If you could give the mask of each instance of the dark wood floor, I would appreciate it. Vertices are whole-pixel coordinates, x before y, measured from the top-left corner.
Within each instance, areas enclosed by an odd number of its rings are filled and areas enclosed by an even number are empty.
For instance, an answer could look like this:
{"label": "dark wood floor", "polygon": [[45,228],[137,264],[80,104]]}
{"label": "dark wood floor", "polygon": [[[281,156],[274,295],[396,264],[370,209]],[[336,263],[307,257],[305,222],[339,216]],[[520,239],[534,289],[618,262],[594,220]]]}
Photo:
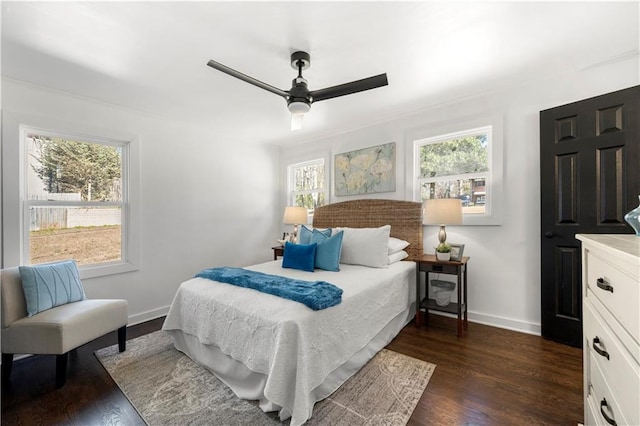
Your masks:
{"label": "dark wood floor", "polygon": [[[465,336],[457,339],[454,319],[432,315],[429,326],[418,329],[410,323],[387,348],[436,364],[436,369],[410,421],[410,426],[427,425],[575,425],[583,420],[581,350],[547,341],[539,337],[471,323]],[[117,343],[117,334],[113,333],[79,348],[69,359],[67,382],[63,389],[54,390],[55,359],[51,356],[34,356],[15,362],[10,385],[2,390],[2,425],[144,425],[142,420],[94,356],[94,350]],[[160,329],[163,318],[128,328],[128,339]]]}
{"label": "dark wood floor", "polygon": [[471,323],[465,336],[456,338],[456,320],[431,314],[429,328],[418,329],[410,323],[387,348],[401,353],[436,364],[436,369],[409,423],[410,426],[425,425],[574,425],[583,421],[582,382],[582,350],[549,341],[537,336]]}

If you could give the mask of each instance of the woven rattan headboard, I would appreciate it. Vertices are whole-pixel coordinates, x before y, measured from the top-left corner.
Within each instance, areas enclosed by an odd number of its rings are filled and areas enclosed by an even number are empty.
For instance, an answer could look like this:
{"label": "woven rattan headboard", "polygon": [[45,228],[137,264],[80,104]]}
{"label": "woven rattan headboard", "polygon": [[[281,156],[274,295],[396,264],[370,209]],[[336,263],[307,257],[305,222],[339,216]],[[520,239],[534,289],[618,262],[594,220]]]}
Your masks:
{"label": "woven rattan headboard", "polygon": [[422,204],[417,202],[375,199],[360,199],[331,204],[315,208],[313,219],[313,226],[318,228],[335,227],[351,227],[355,228],[376,227],[391,225],[391,236],[408,241],[411,245],[406,249],[409,254],[409,260],[414,259],[423,255],[423,241]]}

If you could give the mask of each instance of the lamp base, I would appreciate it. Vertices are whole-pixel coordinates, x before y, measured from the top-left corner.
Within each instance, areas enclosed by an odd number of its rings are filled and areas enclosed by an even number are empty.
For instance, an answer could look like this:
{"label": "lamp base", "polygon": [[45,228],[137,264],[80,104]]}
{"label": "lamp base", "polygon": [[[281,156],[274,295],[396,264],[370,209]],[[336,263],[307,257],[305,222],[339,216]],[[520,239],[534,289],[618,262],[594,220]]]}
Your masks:
{"label": "lamp base", "polygon": [[446,234],[445,225],[440,225],[439,234],[438,232],[438,237],[440,244],[445,244],[446,242]]}

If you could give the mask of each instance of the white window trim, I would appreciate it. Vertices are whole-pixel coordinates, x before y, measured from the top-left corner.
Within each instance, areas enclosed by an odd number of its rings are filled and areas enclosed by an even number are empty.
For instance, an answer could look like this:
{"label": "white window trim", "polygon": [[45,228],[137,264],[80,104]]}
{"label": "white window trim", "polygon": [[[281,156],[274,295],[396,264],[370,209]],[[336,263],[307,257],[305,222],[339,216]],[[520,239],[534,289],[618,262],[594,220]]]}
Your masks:
{"label": "white window trim", "polygon": [[[26,224],[30,222],[27,202],[26,169],[28,162],[25,137],[27,133],[40,133],[70,137],[89,142],[121,144],[128,154],[123,156],[122,172],[128,176],[127,185],[123,187],[123,196],[127,196],[127,202],[123,207],[123,229],[127,229],[122,241],[122,261],[79,266],[80,278],[85,279],[133,271],[140,269],[140,173],[140,140],[138,136],[115,131],[95,128],[81,124],[64,122],[59,120],[3,111],[2,198],[3,213],[2,222],[3,231],[2,238],[2,268],[26,264],[28,257],[28,246],[29,236]],[[61,204],[70,205],[74,203],[62,201]],[[30,205],[36,205],[33,200]]]}
{"label": "white window trim", "polygon": [[[463,215],[463,225],[501,225],[503,218],[503,124],[501,115],[497,114],[487,117],[460,119],[453,122],[433,126],[427,129],[420,129],[407,133],[406,138],[412,149],[407,153],[410,157],[407,162],[413,166],[408,168],[411,172],[408,188],[410,192],[409,197],[414,201],[420,201],[420,189],[419,185],[420,171],[418,147],[427,141],[433,143],[455,138],[491,126],[491,136],[488,148],[489,172],[483,172],[487,177],[488,184],[486,185],[487,199],[486,210],[484,214],[469,214]],[[445,180],[451,180],[457,176],[447,176]],[[471,174],[460,175],[468,178]]]}

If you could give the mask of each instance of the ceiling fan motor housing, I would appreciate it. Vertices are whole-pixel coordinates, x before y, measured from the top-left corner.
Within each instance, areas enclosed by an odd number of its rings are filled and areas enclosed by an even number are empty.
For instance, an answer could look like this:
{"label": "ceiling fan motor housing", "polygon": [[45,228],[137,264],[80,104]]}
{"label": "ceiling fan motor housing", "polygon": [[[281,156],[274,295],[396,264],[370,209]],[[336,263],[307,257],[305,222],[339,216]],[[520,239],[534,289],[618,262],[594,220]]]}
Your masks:
{"label": "ceiling fan motor housing", "polygon": [[288,110],[293,113],[305,113],[309,111],[312,101],[308,88],[306,80],[299,76],[292,80],[292,86],[289,91],[289,95],[287,98]]}

